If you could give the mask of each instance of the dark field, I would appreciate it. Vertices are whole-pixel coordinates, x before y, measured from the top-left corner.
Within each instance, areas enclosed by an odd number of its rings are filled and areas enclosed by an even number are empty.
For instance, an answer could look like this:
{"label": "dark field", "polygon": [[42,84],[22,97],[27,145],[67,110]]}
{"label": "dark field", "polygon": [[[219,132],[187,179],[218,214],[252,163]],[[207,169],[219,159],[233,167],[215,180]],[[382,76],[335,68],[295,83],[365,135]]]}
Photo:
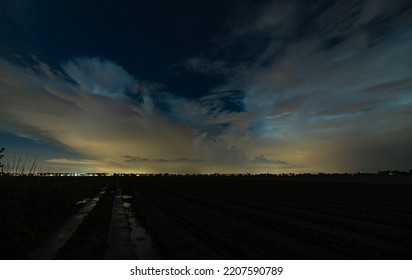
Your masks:
{"label": "dark field", "polygon": [[58,228],[68,218],[79,210],[83,204],[77,202],[93,197],[98,191],[101,188],[109,182],[110,178],[93,178],[85,177],[81,178],[71,177],[0,177],[0,259],[23,259],[40,242],[48,235]]}
{"label": "dark field", "polygon": [[[354,176],[324,177],[208,177],[204,176],[150,177],[16,178],[0,178],[1,214],[0,258],[5,259],[24,259],[51,234],[81,207],[76,202],[92,197],[107,185],[107,190],[53,258],[60,259],[121,259],[136,258],[193,259],[412,259],[412,191],[411,176],[405,175],[395,178],[391,176],[353,177]],[[116,220],[115,213],[118,205],[124,208],[123,220]],[[113,197],[120,199],[121,204],[113,204]],[[119,228],[127,230],[118,233]],[[115,237],[122,236],[121,241]]]}

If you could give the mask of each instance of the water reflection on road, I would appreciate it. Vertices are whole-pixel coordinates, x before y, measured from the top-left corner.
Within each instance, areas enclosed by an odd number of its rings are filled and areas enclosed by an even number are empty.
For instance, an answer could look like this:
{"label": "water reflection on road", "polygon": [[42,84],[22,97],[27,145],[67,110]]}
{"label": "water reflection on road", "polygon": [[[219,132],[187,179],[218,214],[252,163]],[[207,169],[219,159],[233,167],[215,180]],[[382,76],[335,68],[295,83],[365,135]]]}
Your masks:
{"label": "water reflection on road", "polygon": [[134,254],[140,259],[153,260],[158,259],[162,259],[158,251],[155,247],[152,241],[148,232],[141,225],[137,219],[134,212],[133,205],[131,203],[132,196],[126,195],[122,196],[124,202],[123,204],[129,223],[131,240],[134,247]]}

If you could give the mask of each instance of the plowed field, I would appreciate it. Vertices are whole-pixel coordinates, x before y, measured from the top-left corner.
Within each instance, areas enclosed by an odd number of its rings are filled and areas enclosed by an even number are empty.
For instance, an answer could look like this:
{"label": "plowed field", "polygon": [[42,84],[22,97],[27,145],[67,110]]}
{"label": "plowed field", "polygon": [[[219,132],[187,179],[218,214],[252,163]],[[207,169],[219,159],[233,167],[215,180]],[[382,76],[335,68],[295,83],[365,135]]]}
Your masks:
{"label": "plowed field", "polygon": [[410,185],[312,182],[297,182],[262,179],[220,177],[141,177],[126,179],[122,186],[123,192],[133,197],[133,203],[137,217],[150,233],[163,256],[168,259],[412,259],[412,189]]}

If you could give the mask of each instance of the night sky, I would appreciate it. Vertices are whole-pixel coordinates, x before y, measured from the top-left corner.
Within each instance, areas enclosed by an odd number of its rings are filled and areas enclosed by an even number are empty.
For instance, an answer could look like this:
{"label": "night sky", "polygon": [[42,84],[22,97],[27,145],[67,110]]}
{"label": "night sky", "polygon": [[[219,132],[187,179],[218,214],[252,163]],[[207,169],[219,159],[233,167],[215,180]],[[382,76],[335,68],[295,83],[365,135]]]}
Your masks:
{"label": "night sky", "polygon": [[39,158],[38,164],[44,171],[61,172],[176,172],[181,173],[248,172],[252,173],[359,172],[375,172],[379,170],[408,170],[412,168],[412,6],[411,0],[329,1],[151,1],[1,0],[0,5],[0,147],[6,147],[4,163],[21,154]]}

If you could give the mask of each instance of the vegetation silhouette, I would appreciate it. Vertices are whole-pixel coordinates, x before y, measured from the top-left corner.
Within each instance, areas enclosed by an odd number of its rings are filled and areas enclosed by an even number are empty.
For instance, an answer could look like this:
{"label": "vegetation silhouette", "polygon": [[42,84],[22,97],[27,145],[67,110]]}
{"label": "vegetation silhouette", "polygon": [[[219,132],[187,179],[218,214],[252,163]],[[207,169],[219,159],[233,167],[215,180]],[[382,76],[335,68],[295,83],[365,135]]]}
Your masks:
{"label": "vegetation silhouette", "polygon": [[[4,153],[5,148],[3,146],[0,150],[0,159],[1,160],[2,157],[3,159],[4,155],[1,153]],[[4,166],[1,161],[0,161],[0,174],[3,174],[3,168]]]}

